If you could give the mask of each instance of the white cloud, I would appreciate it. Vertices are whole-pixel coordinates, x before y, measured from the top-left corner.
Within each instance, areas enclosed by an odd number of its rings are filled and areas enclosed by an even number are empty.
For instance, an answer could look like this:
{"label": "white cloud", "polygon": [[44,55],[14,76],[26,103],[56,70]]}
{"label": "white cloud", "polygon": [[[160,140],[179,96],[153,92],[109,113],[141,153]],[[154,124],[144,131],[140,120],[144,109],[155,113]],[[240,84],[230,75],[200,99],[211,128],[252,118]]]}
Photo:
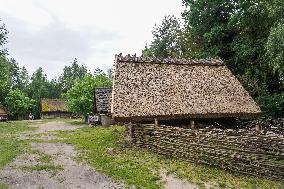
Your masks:
{"label": "white cloud", "polygon": [[96,0],[27,0],[23,1],[19,0],[0,0],[1,5],[0,10],[1,18],[9,31],[9,42],[7,45],[10,55],[15,58],[21,65],[25,65],[31,73],[40,66],[45,70],[50,79],[60,73],[63,67],[71,62],[73,58],[77,57],[81,63],[85,64],[92,70],[99,67],[105,70],[111,67],[116,53],[132,54],[135,53],[140,54],[146,43],[152,40],[152,36],[151,31],[155,23],[160,23],[164,16],[171,14],[179,16],[183,9],[181,1],[171,0],[119,0],[106,0],[104,1]]}

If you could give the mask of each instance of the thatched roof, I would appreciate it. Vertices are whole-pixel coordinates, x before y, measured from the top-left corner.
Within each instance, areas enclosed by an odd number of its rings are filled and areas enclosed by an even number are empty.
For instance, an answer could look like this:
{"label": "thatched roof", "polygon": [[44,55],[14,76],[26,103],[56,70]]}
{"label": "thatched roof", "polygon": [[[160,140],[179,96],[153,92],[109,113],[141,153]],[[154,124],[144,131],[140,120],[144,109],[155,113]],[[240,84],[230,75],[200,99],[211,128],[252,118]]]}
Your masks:
{"label": "thatched roof", "polygon": [[0,106],[0,115],[7,115],[7,112],[5,107],[1,105]]}
{"label": "thatched roof", "polygon": [[111,109],[111,102],[112,88],[95,88],[94,91],[94,113],[110,113]]}
{"label": "thatched roof", "polygon": [[41,111],[42,113],[49,112],[68,112],[68,108],[66,106],[64,101],[63,100],[55,99],[42,99],[41,102]]}
{"label": "thatched roof", "polygon": [[236,78],[221,60],[217,59],[196,60],[174,59],[165,59],[128,56],[124,57],[121,55],[117,55],[115,60],[114,69],[114,75],[111,113],[115,119],[133,120],[158,118],[162,119],[183,118],[208,118],[231,117],[253,117],[260,114],[261,110]]}

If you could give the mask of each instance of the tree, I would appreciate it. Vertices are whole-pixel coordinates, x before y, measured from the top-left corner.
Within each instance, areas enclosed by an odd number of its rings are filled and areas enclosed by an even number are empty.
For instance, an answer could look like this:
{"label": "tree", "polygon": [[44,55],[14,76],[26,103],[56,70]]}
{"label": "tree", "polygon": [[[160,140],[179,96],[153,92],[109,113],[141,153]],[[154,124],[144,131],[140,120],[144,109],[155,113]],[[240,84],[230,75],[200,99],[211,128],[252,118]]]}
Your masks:
{"label": "tree", "polygon": [[33,112],[36,118],[39,118],[40,116],[40,102],[41,98],[45,98],[47,96],[49,88],[48,90],[47,85],[47,79],[46,75],[41,67],[40,67],[32,74],[31,81],[29,85],[28,93],[29,97],[36,101],[37,106],[34,107]]}
{"label": "tree", "polygon": [[96,74],[93,76],[94,75],[89,75],[85,76],[83,80],[77,80],[73,87],[69,90],[67,92],[65,96],[65,98],[67,105],[70,109],[70,110],[74,112],[82,115],[86,115],[88,113],[93,111],[93,94],[94,88],[99,87],[111,87],[112,85],[112,81],[108,78],[106,74],[102,72],[97,70]]}
{"label": "tree", "polygon": [[167,15],[163,20],[161,25],[155,25],[155,26],[152,32],[153,36],[153,40],[148,48],[147,44],[145,48],[143,51],[143,55],[146,56],[150,56],[165,57],[163,58],[170,57],[179,57],[181,53],[180,51],[181,49],[178,42],[181,31],[180,23],[178,19],[172,15]]}
{"label": "tree", "polygon": [[29,79],[30,79],[27,71],[25,67],[22,67],[22,69],[14,58],[12,58],[9,60],[10,70],[12,86],[13,89],[20,89],[22,91],[27,92],[28,85],[29,83]]}
{"label": "tree", "polygon": [[78,62],[76,57],[73,61],[71,66],[65,66],[63,70],[63,74],[59,77],[59,82],[62,88],[62,93],[66,93],[69,89],[71,89],[74,84],[76,80],[81,80],[87,75],[88,71],[86,66],[84,65],[79,66]]}
{"label": "tree", "polygon": [[45,85],[46,89],[48,89],[45,95],[45,98],[56,99],[61,98],[61,94],[62,90],[61,86],[57,79],[56,78],[49,81],[48,79]]}
{"label": "tree", "polygon": [[13,116],[19,118],[17,119],[22,119],[32,110],[35,105],[35,101],[29,98],[26,94],[17,89],[10,91],[5,99],[5,104],[8,110],[9,114]]}
{"label": "tree", "polygon": [[284,90],[284,23],[280,23],[282,24],[279,24],[271,30],[266,46],[267,52],[269,57],[271,61],[269,61],[271,67],[272,67],[274,74],[278,75],[282,89]]}
{"label": "tree", "polygon": [[3,45],[7,42],[7,36],[8,32],[6,29],[4,24],[1,24],[1,19],[0,21],[0,69],[0,104],[3,104],[6,96],[10,89],[11,85],[11,79],[9,71],[11,71],[10,70],[7,58],[5,56],[7,52],[6,49],[3,49]]}
{"label": "tree", "polygon": [[28,92],[28,88],[30,80],[30,77],[26,68],[25,67],[21,67],[23,68],[20,68],[19,72],[19,76],[16,85],[15,83],[15,88],[17,88],[21,90],[26,93]]}
{"label": "tree", "polygon": [[7,60],[4,56],[0,56],[0,89],[0,104],[3,104],[5,99],[5,98],[10,90],[12,85],[11,80],[10,68],[9,64]]}
{"label": "tree", "polygon": [[1,24],[1,19],[0,22],[0,48],[1,46],[0,52],[0,56],[6,55],[7,54],[7,50],[2,48],[4,47],[3,46],[6,42],[7,44],[7,39],[8,31],[5,27],[5,24]]}

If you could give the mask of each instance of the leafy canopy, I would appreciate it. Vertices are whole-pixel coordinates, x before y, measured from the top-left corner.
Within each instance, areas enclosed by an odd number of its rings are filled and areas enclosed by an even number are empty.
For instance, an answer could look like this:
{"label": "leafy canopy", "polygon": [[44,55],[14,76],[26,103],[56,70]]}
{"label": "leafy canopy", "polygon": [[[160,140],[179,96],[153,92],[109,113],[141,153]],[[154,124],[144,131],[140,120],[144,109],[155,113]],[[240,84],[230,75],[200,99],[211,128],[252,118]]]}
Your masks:
{"label": "leafy canopy", "polygon": [[18,89],[16,89],[10,91],[5,99],[5,103],[7,108],[10,115],[20,117],[27,115],[33,108],[35,105],[35,101],[31,99],[24,93]]}
{"label": "leafy canopy", "polygon": [[93,75],[90,74],[84,77],[82,81],[77,80],[73,87],[69,90],[67,92],[65,96],[67,106],[68,106],[70,110],[74,112],[79,114],[84,115],[93,111],[93,94],[94,88],[99,87],[110,87],[112,86],[112,82],[110,78],[104,73],[100,70],[96,70],[98,71]]}

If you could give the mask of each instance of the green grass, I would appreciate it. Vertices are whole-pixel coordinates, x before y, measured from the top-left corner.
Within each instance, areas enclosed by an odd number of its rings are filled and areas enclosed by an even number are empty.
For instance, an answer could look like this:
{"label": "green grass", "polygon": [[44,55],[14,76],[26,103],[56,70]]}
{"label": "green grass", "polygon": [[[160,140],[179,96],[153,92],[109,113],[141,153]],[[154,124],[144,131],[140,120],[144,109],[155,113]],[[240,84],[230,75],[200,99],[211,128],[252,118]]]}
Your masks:
{"label": "green grass", "polygon": [[41,165],[27,166],[23,166],[22,168],[23,170],[34,171],[48,171],[57,172],[63,170],[63,167],[59,165],[48,164],[45,164]]}
{"label": "green grass", "polygon": [[1,122],[0,125],[0,169],[2,168],[20,153],[21,153],[27,144],[27,142],[19,140],[17,137],[18,134],[25,131],[35,129],[33,128],[28,127],[31,123],[27,121],[15,121],[13,122]]}
{"label": "green grass", "polygon": [[5,184],[0,183],[0,189],[8,189],[8,186]]}
{"label": "green grass", "polygon": [[66,123],[67,123],[71,125],[77,126],[80,125],[78,126],[85,125],[84,120],[81,118],[77,119],[66,119],[62,120]]}
{"label": "green grass", "polygon": [[[205,183],[209,182],[217,187],[224,188],[244,188],[253,189],[257,188],[274,189],[283,188],[284,184],[280,182],[246,176],[239,176],[218,168],[193,164],[186,161],[170,158],[139,149],[122,148],[121,141],[123,141],[123,133],[124,127],[116,126],[108,128],[83,128],[72,131],[62,131],[58,132],[58,136],[64,139],[65,142],[73,144],[81,153],[77,160],[84,161],[94,167],[99,171],[104,173],[112,177],[117,180],[121,180],[128,185],[134,185],[138,188],[147,188],[151,189],[162,188],[159,172],[162,169],[166,170],[168,174],[172,174],[179,178],[185,179],[190,182],[195,183],[201,188],[205,187]],[[107,148],[114,148],[115,153],[112,155],[107,154]]]}
{"label": "green grass", "polygon": [[33,171],[46,171],[53,172],[54,174],[58,172],[58,171],[62,171],[63,169],[63,167],[59,165],[47,164],[39,164],[41,165],[37,164],[39,165],[29,166],[22,166],[21,169],[32,172]]}

